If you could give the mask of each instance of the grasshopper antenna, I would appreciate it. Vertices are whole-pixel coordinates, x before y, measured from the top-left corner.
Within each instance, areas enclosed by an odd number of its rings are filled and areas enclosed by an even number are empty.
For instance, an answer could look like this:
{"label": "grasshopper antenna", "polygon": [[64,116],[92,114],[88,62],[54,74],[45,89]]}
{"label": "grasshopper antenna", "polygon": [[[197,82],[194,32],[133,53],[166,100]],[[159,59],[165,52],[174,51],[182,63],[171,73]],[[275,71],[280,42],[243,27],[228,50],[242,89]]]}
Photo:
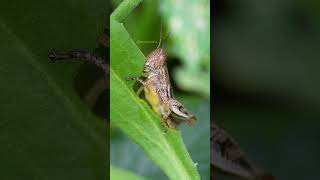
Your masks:
{"label": "grasshopper antenna", "polygon": [[170,34],[170,33],[169,31],[162,46],[162,49],[165,49],[166,44]]}
{"label": "grasshopper antenna", "polygon": [[158,49],[160,47],[162,38],[162,21],[160,24],[160,38],[159,43],[157,47]]}

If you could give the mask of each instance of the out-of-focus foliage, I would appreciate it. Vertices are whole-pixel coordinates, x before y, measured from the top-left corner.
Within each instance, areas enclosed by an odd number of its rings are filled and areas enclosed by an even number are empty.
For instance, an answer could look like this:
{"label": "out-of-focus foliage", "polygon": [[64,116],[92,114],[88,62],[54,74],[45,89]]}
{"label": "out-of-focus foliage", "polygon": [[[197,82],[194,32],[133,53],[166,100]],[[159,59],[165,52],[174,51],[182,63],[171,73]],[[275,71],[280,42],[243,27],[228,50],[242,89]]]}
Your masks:
{"label": "out-of-focus foliage", "polygon": [[316,7],[311,7],[308,1],[290,1],[284,2],[275,0],[267,1],[256,1],[247,0],[239,2],[227,1],[226,9],[221,9],[222,13],[226,15],[222,18],[218,18],[216,22],[216,53],[218,58],[216,71],[217,73],[217,78],[223,80],[224,84],[230,88],[239,90],[247,93],[277,95],[291,99],[301,104],[318,106],[320,103],[320,85],[318,82],[320,61],[318,61],[320,55],[317,50],[319,46],[318,41],[320,38],[320,29],[319,16],[317,15]]}
{"label": "out-of-focus foliage", "polygon": [[[293,180],[306,179],[319,179],[318,168],[320,146],[319,142],[320,96],[319,69],[320,65],[319,42],[320,38],[319,1],[296,1],[292,0],[282,1],[275,0],[263,1],[246,0],[242,1],[228,0],[217,2],[214,37],[215,55],[215,68],[216,87],[214,117],[218,123],[228,130],[239,143],[247,154],[255,163],[272,172],[277,179],[289,179]],[[226,180],[232,179],[226,176]]]}
{"label": "out-of-focus foliage", "polygon": [[30,179],[65,180],[76,179],[80,180],[95,179],[106,179],[109,159],[108,139],[106,123],[95,116],[78,96],[73,86],[74,78],[81,63],[71,62],[56,64],[52,64],[48,58],[48,52],[54,48],[68,49],[79,48],[94,49],[97,45],[97,37],[102,33],[106,23],[107,8],[104,0],[93,2],[82,0],[76,2],[68,0],[46,1],[35,0],[27,1],[14,1],[2,0],[0,8],[0,99],[0,179]]}
{"label": "out-of-focus foliage", "polygon": [[210,94],[210,0],[164,0],[159,2],[159,6],[164,23],[168,24],[168,29],[171,33],[169,38],[172,42],[170,45],[170,54],[174,55],[180,58],[183,63],[183,66],[178,68],[175,74],[175,77],[179,86],[186,90],[190,90],[202,93],[208,97]]}

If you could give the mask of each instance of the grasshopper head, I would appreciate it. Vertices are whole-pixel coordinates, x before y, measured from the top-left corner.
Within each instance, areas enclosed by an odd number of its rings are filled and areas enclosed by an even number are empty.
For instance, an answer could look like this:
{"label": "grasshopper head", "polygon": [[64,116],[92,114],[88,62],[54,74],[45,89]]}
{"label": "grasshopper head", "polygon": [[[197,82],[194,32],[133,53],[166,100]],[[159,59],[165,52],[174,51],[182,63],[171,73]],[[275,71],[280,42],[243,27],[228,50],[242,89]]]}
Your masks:
{"label": "grasshopper head", "polygon": [[165,67],[166,59],[166,54],[163,48],[158,48],[152,52],[147,56],[147,60],[145,64],[145,68],[148,68],[150,70],[155,70],[163,67],[164,65]]}
{"label": "grasshopper head", "polygon": [[145,67],[144,72],[147,73],[151,71],[154,71],[159,69],[165,66],[166,64],[166,55],[165,50],[166,42],[170,34],[169,32],[165,40],[162,44],[162,47],[160,47],[162,40],[161,42],[162,36],[162,23],[161,25],[160,34],[160,38],[159,43],[156,49],[147,56],[147,60],[145,64]]}

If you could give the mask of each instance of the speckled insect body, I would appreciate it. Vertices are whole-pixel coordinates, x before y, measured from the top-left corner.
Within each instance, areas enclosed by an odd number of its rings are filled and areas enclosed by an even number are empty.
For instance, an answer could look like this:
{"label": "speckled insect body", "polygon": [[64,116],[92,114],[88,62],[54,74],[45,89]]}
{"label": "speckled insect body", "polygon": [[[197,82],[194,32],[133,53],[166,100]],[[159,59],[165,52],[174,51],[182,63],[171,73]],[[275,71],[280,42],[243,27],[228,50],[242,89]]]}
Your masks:
{"label": "speckled insect body", "polygon": [[161,123],[165,126],[171,128],[176,128],[177,125],[184,122],[190,124],[195,124],[196,120],[195,116],[188,112],[184,106],[180,102],[174,98],[171,85],[168,71],[166,63],[166,54],[164,48],[166,43],[164,43],[162,48],[160,48],[161,38],[157,49],[152,52],[147,56],[145,64],[143,71],[143,78],[133,77],[135,78],[128,78],[128,80],[136,80],[140,82],[143,86],[145,97],[155,112],[159,114],[161,118]]}

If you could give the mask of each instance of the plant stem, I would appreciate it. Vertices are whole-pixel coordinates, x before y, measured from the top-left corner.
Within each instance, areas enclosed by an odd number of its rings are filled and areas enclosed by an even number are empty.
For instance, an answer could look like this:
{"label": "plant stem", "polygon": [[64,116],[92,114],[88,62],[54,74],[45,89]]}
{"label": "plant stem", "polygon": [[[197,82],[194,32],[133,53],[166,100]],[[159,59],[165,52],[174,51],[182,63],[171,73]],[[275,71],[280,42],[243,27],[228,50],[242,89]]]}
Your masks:
{"label": "plant stem", "polygon": [[124,0],[113,12],[110,17],[115,20],[119,22],[122,22],[134,8],[138,6],[143,0]]}

